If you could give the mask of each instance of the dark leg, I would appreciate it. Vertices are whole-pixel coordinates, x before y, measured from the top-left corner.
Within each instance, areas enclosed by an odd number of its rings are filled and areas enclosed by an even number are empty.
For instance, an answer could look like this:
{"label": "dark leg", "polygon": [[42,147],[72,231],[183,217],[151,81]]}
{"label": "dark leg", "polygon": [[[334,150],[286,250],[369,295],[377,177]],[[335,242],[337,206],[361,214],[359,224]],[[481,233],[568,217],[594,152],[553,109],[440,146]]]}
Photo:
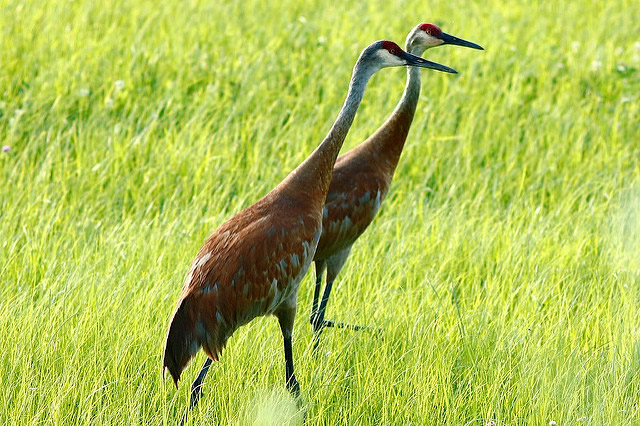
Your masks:
{"label": "dark leg", "polygon": [[[336,253],[326,261],[327,270],[326,283],[320,304],[316,310],[312,312],[310,320],[314,330],[314,335],[313,339],[314,343],[313,350],[316,351],[318,347],[320,335],[325,327],[347,328],[353,330],[371,330],[372,328],[364,326],[345,324],[347,323],[336,322],[329,320],[325,320],[325,314],[327,305],[333,284],[338,274],[344,265],[349,255],[351,247],[348,247],[340,252]],[[319,291],[318,281],[316,283],[316,291]],[[313,305],[317,307],[315,299]],[[380,331],[380,329],[372,329]]]}
{"label": "dark leg", "polygon": [[313,347],[314,353],[317,349],[319,344],[319,339],[320,335],[325,327],[331,327],[336,325],[333,321],[325,321],[324,316],[325,316],[326,308],[330,294],[333,283],[333,279],[332,281],[327,280],[320,305],[313,318],[312,323],[314,332],[313,341]]}
{"label": "dark leg", "polygon": [[292,340],[291,336],[287,337],[284,337],[285,365],[285,381],[287,389],[297,398],[300,394],[300,387],[294,374],[293,358],[292,351]]}
{"label": "dark leg", "polygon": [[326,261],[322,260],[315,260],[316,283],[315,284],[313,300],[311,312],[309,319],[311,324],[314,325],[314,319],[318,311],[319,303],[319,298],[322,282],[324,270],[326,269]]}
{"label": "dark leg", "polygon": [[326,279],[326,283],[320,304],[314,314],[312,320],[314,335],[313,339],[314,343],[313,347],[315,352],[317,350],[320,335],[325,327],[336,326],[335,322],[325,321],[324,317],[325,317],[326,308],[333,284],[337,276],[344,265],[349,255],[351,247],[347,247],[341,251],[331,256],[325,261],[327,270]]}
{"label": "dark leg", "polygon": [[212,364],[212,360],[208,356],[195,380],[193,382],[191,386],[190,406],[189,407],[184,414],[179,424],[183,426],[186,421],[189,411],[193,409],[198,403],[202,395],[202,383],[207,374],[208,370]]}
{"label": "dark leg", "polygon": [[197,377],[192,384],[191,389],[190,408],[194,408],[198,403],[202,395],[202,383],[207,374],[212,362],[211,358],[207,358],[200,371]]}
{"label": "dark leg", "polygon": [[292,347],[292,336],[293,324],[296,311],[295,305],[292,307],[284,307],[275,314],[279,321],[283,337],[285,360],[285,384],[287,389],[291,392],[294,397],[298,397],[300,393],[300,387],[294,373],[294,369]]}

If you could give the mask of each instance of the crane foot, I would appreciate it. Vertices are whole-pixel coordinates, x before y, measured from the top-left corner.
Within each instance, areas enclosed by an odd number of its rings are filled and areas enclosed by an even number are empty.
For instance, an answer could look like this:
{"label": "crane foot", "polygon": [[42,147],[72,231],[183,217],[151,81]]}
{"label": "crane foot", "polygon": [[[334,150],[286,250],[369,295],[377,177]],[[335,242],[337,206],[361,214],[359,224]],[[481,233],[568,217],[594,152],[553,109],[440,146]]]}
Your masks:
{"label": "crane foot", "polygon": [[300,387],[295,375],[292,375],[288,381],[286,382],[286,386],[287,390],[291,393],[294,398],[299,398],[300,394]]}
{"label": "crane foot", "polygon": [[357,331],[365,330],[370,331],[375,331],[380,333],[383,331],[381,328],[366,326],[358,325],[354,325],[346,323],[340,322],[335,322],[331,320],[323,320],[322,327],[330,327],[350,329],[350,330]]}
{"label": "crane foot", "polygon": [[330,320],[320,319],[318,314],[313,313],[310,317],[310,323],[312,324],[314,333],[313,338],[313,352],[316,353],[319,345],[319,338],[325,328],[342,328],[357,331],[366,331],[375,332],[379,334],[383,332],[382,328],[350,324],[341,322],[337,322]]}

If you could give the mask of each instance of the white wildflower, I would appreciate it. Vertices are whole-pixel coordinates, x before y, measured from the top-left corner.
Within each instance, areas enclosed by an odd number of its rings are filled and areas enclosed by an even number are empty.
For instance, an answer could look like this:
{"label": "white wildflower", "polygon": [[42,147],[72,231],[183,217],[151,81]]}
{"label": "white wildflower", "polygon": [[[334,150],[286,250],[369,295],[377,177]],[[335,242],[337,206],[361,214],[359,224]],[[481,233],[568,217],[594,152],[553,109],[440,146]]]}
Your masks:
{"label": "white wildflower", "polygon": [[573,41],[571,44],[571,49],[573,53],[577,53],[579,50],[580,46],[580,42],[578,41]]}

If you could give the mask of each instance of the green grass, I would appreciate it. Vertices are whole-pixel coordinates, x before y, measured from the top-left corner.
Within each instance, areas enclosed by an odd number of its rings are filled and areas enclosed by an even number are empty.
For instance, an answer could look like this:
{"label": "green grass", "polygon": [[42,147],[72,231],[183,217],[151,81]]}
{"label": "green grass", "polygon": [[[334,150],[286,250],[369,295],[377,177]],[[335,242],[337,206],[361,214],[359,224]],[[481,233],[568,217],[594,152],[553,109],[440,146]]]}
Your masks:
{"label": "green grass", "polygon": [[[298,407],[283,390],[284,363],[278,324],[271,318],[257,320],[237,332],[208,377],[204,398],[192,420],[222,424],[264,421],[318,424],[486,424],[493,419],[499,424],[640,424],[640,36],[637,25],[640,3],[631,0],[557,2],[469,1],[357,3],[241,2],[118,1],[30,2],[0,0],[0,144],[12,147],[0,160],[0,424],[174,423],[188,402],[188,386],[204,358],[201,354],[186,372],[179,392],[161,377],[161,357],[167,324],[192,259],[209,232],[235,212],[257,200],[306,157],[321,140],[341,106],[353,64],[362,48],[375,39],[389,38],[402,43],[409,29],[423,21],[436,21],[447,31],[485,46],[484,52],[452,47],[428,51],[428,58],[458,68],[460,76],[424,71],[422,97],[394,185],[376,221],[358,243],[335,288],[328,310],[328,318],[383,327],[382,335],[331,330],[324,332],[319,358],[312,357],[308,315],[311,302],[312,273],[301,284],[293,353],[303,393]],[[405,82],[405,70],[383,70],[373,78],[344,149],[353,147],[371,133],[393,109]]]}

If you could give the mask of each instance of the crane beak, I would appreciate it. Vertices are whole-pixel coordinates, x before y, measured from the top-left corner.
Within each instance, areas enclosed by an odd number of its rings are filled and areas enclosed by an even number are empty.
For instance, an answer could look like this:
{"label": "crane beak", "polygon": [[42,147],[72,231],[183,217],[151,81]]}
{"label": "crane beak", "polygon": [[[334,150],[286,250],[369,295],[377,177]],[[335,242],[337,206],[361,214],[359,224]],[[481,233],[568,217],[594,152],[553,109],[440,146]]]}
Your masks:
{"label": "crane beak", "polygon": [[456,74],[458,73],[455,69],[445,66],[435,62],[429,61],[421,57],[405,52],[402,58],[406,61],[406,65],[432,69],[444,72]]}
{"label": "crane beak", "polygon": [[457,45],[474,49],[480,50],[484,50],[484,48],[472,42],[467,41],[448,34],[443,32],[439,38],[443,41],[443,44]]}

